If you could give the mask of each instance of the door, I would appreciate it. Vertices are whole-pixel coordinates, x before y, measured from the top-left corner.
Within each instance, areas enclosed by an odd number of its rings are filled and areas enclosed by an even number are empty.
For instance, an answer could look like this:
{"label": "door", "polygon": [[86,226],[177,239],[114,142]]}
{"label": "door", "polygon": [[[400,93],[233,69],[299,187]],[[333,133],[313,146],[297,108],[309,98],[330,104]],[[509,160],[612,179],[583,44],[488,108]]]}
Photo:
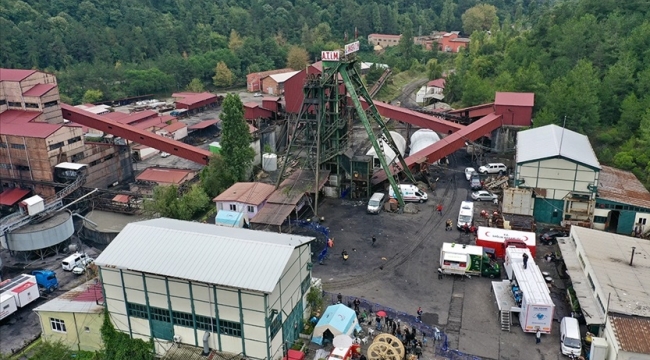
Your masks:
{"label": "door", "polygon": [[299,300],[299,302],[289,315],[287,317],[282,327],[283,337],[283,341],[290,347],[298,339],[300,331],[303,327],[303,320],[302,316],[304,311],[303,306],[303,302]]}

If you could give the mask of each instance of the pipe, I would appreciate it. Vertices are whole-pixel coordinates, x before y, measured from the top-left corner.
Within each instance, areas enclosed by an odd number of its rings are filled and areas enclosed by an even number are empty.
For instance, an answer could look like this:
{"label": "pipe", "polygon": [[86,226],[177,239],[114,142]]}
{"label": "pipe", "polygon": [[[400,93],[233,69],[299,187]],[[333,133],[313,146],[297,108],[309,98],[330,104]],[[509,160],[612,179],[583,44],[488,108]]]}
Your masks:
{"label": "pipe", "polygon": [[634,255],[636,247],[632,247],[632,252],[630,261],[629,265],[632,266],[633,266],[633,263]]}
{"label": "pipe", "polygon": [[204,334],[203,339],[203,349],[202,356],[207,356],[210,354],[210,350],[208,341],[210,336],[210,332],[206,331]]}
{"label": "pipe", "polygon": [[57,210],[56,212],[59,212],[74,204],[92,194],[98,191],[100,189],[95,188],[95,189],[88,193],[84,195],[73,201],[67,205]]}
{"label": "pipe", "polygon": [[81,215],[77,213],[73,213],[72,215],[81,218],[86,221],[93,225],[95,227],[99,226],[94,222]]}

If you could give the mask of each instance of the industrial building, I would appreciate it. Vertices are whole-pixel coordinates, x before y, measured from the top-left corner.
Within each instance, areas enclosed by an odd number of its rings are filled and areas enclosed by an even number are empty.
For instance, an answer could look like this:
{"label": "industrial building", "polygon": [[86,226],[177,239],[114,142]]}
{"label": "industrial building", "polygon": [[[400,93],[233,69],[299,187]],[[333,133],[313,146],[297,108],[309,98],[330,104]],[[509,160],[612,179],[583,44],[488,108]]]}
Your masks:
{"label": "industrial building", "polygon": [[516,187],[532,189],[535,198],[533,216],[537,222],[555,224],[589,224],[594,209],[601,166],[586,136],[553,124],[542,127],[521,131],[517,134],[516,157],[516,165],[514,179]]}
{"label": "industrial building", "polygon": [[284,92],[284,82],[300,71],[292,71],[288,72],[268,75],[262,78],[261,81],[262,92],[267,94],[274,95],[282,95]]}
{"label": "industrial building", "polygon": [[207,346],[213,351],[240,355],[256,359],[275,359],[283,356],[283,346],[296,340],[307,312],[305,297],[311,286],[311,243],[313,238],[160,218],[128,224],[95,261],[98,266],[104,291],[106,307],[116,328],[132,337],[147,340],[153,338],[157,354],[162,354],[173,348],[183,346]]}
{"label": "industrial building", "polygon": [[402,35],[378,34],[369,34],[368,37],[368,43],[376,46],[378,45],[384,48],[390,47],[398,45]]}
{"label": "industrial building", "polygon": [[64,122],[56,79],[53,75],[33,70],[0,69],[0,176],[3,188],[21,188],[30,189],[46,198],[55,195],[56,185],[66,181],[55,177],[54,166],[64,162],[87,164],[88,169],[85,181],[88,186],[102,188],[133,178],[129,153],[126,144],[114,143],[87,143],[81,126]]}
{"label": "industrial building", "polygon": [[247,91],[252,92],[262,91],[262,79],[270,75],[279,74],[295,71],[290,68],[285,68],[283,69],[270,70],[268,71],[251,73],[247,75]]}
{"label": "industrial building", "polygon": [[219,96],[208,92],[199,93],[185,92],[173,93],[171,98],[174,98],[176,109],[182,109],[186,110],[187,115],[190,115],[198,113],[207,109],[216,107],[220,105],[223,99],[223,96]]}
{"label": "industrial building", "polygon": [[650,241],[577,226],[572,226],[569,237],[560,238],[558,242],[575,295],[571,295],[571,303],[578,302],[589,331],[598,336],[606,339],[608,346],[608,360],[650,359]]}
{"label": "industrial building", "polygon": [[157,186],[167,186],[172,185],[179,186],[191,181],[196,177],[197,172],[192,170],[175,168],[153,167],[149,167],[136,176],[135,182],[130,184],[130,191],[148,195],[153,194],[153,189]]}
{"label": "industrial building", "polygon": [[101,284],[98,284],[96,280],[91,280],[37,307],[33,310],[38,315],[42,332],[41,337],[47,342],[61,342],[73,350],[86,351],[98,351],[103,348],[103,344],[100,331],[104,317],[104,302]]}
{"label": "industrial building", "polygon": [[637,236],[648,233],[650,229],[650,193],[637,178],[633,173],[626,171],[602,165],[600,174],[595,208],[593,215],[593,229],[611,231],[619,234]]}
{"label": "industrial building", "polygon": [[237,182],[229,188],[213,199],[215,203],[217,211],[227,210],[237,212],[246,212],[250,220],[262,209],[270,195],[275,191],[275,186],[268,184],[257,182]]}

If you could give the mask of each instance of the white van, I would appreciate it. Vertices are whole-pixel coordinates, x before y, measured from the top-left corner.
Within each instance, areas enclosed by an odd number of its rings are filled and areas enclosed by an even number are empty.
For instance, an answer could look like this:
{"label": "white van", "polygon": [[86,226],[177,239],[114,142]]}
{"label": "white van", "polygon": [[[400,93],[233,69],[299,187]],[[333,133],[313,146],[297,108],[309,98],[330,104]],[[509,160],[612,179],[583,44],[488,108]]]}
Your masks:
{"label": "white van", "polygon": [[561,351],[563,355],[572,355],[580,356],[582,351],[581,346],[581,338],[579,325],[578,320],[572,317],[564,317],[561,322],[561,338],[560,336],[561,344]]}
{"label": "white van", "polygon": [[457,228],[460,229],[466,224],[471,227],[473,222],[474,208],[474,203],[469,201],[462,201],[461,204],[458,218],[457,223]]}
{"label": "white van", "polygon": [[77,266],[82,264],[85,259],[87,258],[87,254],[77,253],[76,253],[69,256],[62,260],[62,267],[64,271],[71,271]]}
{"label": "white van", "polygon": [[[417,186],[409,184],[402,184],[398,185],[399,189],[404,200],[405,201],[418,202],[422,203],[428,200],[427,193],[419,189]],[[389,189],[389,195],[391,198],[395,198],[395,194],[391,186]]]}
{"label": "white van", "polygon": [[372,214],[379,214],[380,211],[384,202],[385,197],[384,193],[378,192],[372,195],[368,202],[367,209],[367,213]]}

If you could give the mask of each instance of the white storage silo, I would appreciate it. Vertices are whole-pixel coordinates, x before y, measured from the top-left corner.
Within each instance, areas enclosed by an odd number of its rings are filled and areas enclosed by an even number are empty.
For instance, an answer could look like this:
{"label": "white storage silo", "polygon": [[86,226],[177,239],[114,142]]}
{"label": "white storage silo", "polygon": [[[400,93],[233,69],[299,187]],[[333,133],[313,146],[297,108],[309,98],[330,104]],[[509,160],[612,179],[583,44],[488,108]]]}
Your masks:
{"label": "white storage silo", "polygon": [[[406,147],[406,141],[402,135],[394,131],[389,131],[390,134],[400,154],[400,155],[404,156]],[[389,165],[396,157],[395,153],[386,142],[383,137],[377,140],[383,149],[385,160]],[[373,156],[374,160],[375,167],[379,167],[380,165],[377,154],[376,153],[374,147],[371,147],[365,155]]]}
{"label": "white storage silo", "polygon": [[264,171],[269,172],[276,171],[277,169],[277,155],[272,153],[264,153],[263,156],[262,163],[262,167]]}

